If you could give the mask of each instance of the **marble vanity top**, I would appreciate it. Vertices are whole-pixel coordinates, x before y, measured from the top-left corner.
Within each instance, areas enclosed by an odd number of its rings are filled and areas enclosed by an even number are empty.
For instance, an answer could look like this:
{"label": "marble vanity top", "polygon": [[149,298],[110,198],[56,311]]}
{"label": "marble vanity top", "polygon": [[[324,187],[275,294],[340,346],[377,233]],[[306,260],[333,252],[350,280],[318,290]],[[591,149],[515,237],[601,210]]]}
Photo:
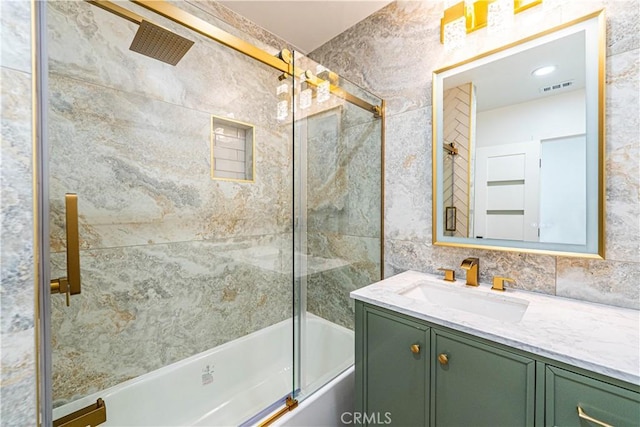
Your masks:
{"label": "marble vanity top", "polygon": [[[484,338],[525,351],[635,384],[640,384],[640,311],[596,304],[519,290],[510,289],[501,293],[490,290],[491,285],[483,284],[478,287],[467,287],[462,280],[447,282],[438,276],[412,271],[408,271],[354,291],[350,294],[352,298],[456,330]],[[443,306],[400,294],[425,281],[457,288],[462,292],[476,292],[515,298],[529,302],[526,311],[520,321],[504,321]]]}

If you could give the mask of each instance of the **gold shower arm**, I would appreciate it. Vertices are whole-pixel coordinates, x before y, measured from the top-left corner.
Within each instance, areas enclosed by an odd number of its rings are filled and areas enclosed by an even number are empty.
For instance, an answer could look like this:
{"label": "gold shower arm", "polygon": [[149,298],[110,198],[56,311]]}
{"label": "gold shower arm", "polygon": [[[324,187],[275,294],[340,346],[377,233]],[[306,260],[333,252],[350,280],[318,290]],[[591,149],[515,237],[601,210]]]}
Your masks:
{"label": "gold shower arm", "polygon": [[77,194],[67,193],[65,197],[66,237],[67,277],[63,277],[51,280],[51,293],[66,293],[66,305],[70,306],[70,295],[81,294],[80,257],[79,248],[78,213],[78,201]]}

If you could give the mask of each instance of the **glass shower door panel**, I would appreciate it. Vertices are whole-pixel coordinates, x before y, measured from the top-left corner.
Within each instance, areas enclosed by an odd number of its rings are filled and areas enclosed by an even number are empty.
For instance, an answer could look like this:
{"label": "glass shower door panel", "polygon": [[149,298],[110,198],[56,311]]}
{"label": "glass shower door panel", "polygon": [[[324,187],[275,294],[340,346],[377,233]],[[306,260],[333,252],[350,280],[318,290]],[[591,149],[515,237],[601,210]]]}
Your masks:
{"label": "glass shower door panel", "polygon": [[350,95],[346,97],[323,91],[323,83],[301,81],[297,92],[301,94],[310,89],[312,104],[307,106],[301,96],[297,107],[294,146],[298,153],[295,157],[296,191],[294,204],[297,208],[295,234],[299,252],[300,267],[296,272],[301,337],[299,346],[301,399],[307,396],[353,364],[353,347],[354,307],[348,293],[381,279],[381,250],[382,118],[370,109],[366,109],[349,100],[357,99],[372,106],[381,106],[381,100],[304,56],[296,56],[296,66],[327,82],[325,85],[337,86]]}
{"label": "glass shower door panel", "polygon": [[[238,425],[291,392],[292,351],[292,207],[291,122],[277,121],[279,72],[129,2],[121,5],[195,43],[175,66],[128,50],[139,26],[83,1],[48,2],[49,102],[48,125],[50,219],[50,269],[52,278],[67,276],[65,193],[77,193],[82,292],[71,297],[67,308],[64,295],[51,295],[51,334],[54,419],[102,398],[106,401],[108,425]],[[212,23],[217,21],[204,10],[183,2],[180,7]]]}

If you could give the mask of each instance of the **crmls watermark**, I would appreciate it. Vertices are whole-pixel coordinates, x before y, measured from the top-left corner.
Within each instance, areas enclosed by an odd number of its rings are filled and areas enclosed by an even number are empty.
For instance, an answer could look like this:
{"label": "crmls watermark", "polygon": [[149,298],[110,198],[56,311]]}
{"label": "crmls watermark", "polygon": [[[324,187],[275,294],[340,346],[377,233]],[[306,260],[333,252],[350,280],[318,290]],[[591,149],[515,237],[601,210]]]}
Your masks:
{"label": "crmls watermark", "polygon": [[387,424],[391,424],[392,420],[390,412],[383,412],[385,413],[377,412],[370,413],[352,412],[345,412],[341,414],[341,420],[343,424],[366,424],[364,425],[376,424],[380,425]]}

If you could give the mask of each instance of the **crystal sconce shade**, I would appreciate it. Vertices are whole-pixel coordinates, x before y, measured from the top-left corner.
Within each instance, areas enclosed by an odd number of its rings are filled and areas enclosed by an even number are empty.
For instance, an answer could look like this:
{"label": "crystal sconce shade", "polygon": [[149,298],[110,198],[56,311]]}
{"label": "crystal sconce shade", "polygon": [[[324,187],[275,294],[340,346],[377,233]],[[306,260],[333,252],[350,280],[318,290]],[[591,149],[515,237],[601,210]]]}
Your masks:
{"label": "crystal sconce shade", "polygon": [[542,3],[542,0],[479,0],[473,1],[468,0],[459,2],[447,8],[441,21],[441,41],[449,51],[463,45],[467,34],[485,27],[492,33],[498,32],[506,28],[512,23],[514,15]]}
{"label": "crystal sconce shade", "polygon": [[495,34],[500,32],[511,25],[513,23],[514,9],[514,0],[496,0],[488,5],[487,16],[487,26],[489,33]]}

